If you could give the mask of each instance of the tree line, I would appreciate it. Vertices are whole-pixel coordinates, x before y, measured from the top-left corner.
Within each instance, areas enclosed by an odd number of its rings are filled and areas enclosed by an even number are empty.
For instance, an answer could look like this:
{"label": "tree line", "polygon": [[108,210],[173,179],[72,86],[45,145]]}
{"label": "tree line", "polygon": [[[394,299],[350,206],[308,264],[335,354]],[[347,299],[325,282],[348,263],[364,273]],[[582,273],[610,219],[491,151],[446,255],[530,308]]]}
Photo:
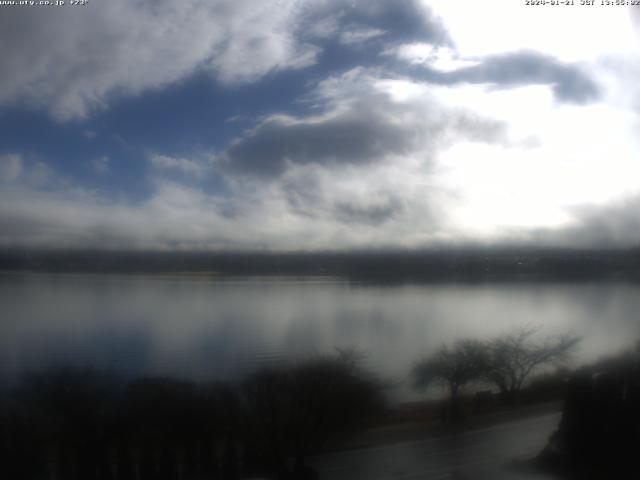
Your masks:
{"label": "tree line", "polygon": [[253,475],[275,479],[310,479],[318,477],[305,460],[309,454],[320,451],[360,428],[385,408],[384,384],[365,369],[357,356],[348,351],[333,355],[319,356],[284,367],[265,368],[253,373],[236,385],[221,383],[197,384],[191,381],[166,377],[149,377],[123,382],[109,374],[92,370],[68,370],[30,375],[18,387],[0,397],[0,477],[14,479],[84,480],[89,479],[136,480],[238,479]]}

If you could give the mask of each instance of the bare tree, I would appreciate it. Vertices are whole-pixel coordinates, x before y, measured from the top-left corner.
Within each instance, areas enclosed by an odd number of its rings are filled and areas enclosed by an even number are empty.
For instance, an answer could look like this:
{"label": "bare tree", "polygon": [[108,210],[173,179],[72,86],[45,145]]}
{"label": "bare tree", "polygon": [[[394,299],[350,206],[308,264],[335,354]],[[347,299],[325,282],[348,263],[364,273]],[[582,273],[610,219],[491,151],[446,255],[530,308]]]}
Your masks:
{"label": "bare tree", "polygon": [[484,377],[497,386],[503,399],[507,403],[514,403],[523,387],[532,374],[541,367],[566,360],[574,351],[581,338],[570,334],[548,337],[538,342],[534,337],[541,327],[524,326],[489,341],[484,352]]}
{"label": "bare tree", "polygon": [[420,389],[425,389],[434,383],[445,384],[449,389],[449,418],[456,421],[459,417],[458,404],[458,398],[460,390],[463,386],[482,377],[485,365],[484,346],[480,341],[464,339],[456,341],[452,347],[444,345],[433,354],[415,364],[412,371],[414,386]]}

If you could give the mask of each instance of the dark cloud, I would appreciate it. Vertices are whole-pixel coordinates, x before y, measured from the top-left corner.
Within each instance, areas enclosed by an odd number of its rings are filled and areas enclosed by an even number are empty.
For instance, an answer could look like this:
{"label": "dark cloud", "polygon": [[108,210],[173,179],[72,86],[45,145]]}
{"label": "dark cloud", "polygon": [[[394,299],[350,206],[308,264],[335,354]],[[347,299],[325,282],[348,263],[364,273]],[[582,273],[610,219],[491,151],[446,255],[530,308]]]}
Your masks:
{"label": "dark cloud", "polygon": [[602,206],[581,207],[576,212],[577,221],[576,225],[560,230],[557,234],[561,242],[574,245],[577,243],[583,246],[596,246],[605,248],[628,247],[636,247],[640,245],[640,202],[640,196],[634,196],[618,203]]}
{"label": "dark cloud", "polygon": [[395,102],[387,93],[367,91],[371,86],[364,83],[349,92],[349,98],[340,97],[340,106],[331,105],[329,112],[321,115],[298,118],[283,116],[274,116],[265,120],[234,143],[223,156],[225,170],[237,174],[259,176],[272,176],[281,174],[291,165],[319,164],[328,165],[363,165],[378,162],[390,155],[406,155],[417,152],[426,161],[441,144],[460,138],[489,142],[497,141],[503,133],[504,125],[463,112],[446,110],[433,101],[410,103]]}
{"label": "dark cloud", "polygon": [[402,213],[404,210],[403,202],[397,197],[393,196],[389,196],[380,202],[369,202],[365,204],[353,201],[348,202],[346,201],[338,202],[334,207],[334,215],[337,220],[347,224],[356,224],[374,226],[380,225]]}
{"label": "dark cloud", "polygon": [[593,79],[577,65],[564,63],[550,56],[531,51],[521,51],[489,56],[483,59],[480,64],[455,70],[450,72],[442,72],[429,69],[429,81],[445,84],[470,83],[490,83],[499,86],[521,86],[535,84],[552,85],[555,96],[559,101],[582,104],[598,99],[600,95],[599,87]]}
{"label": "dark cloud", "polygon": [[231,169],[235,171],[257,175],[273,175],[283,172],[288,164],[325,163],[367,164],[389,153],[404,154],[416,147],[418,133],[415,127],[396,125],[381,112],[366,105],[359,105],[344,114],[318,120],[313,119],[291,120],[278,117],[268,119],[253,130],[244,138],[231,147],[227,153]]}
{"label": "dark cloud", "polygon": [[[310,6],[301,23],[301,36],[325,36],[329,38],[348,32],[380,31],[381,35],[375,38],[382,38],[384,42],[403,43],[413,41],[421,41],[439,45],[450,45],[452,42],[446,29],[438,18],[434,16],[430,9],[416,0],[371,0],[363,1],[329,0],[316,2]],[[367,36],[363,34],[362,39],[366,40]]]}
{"label": "dark cloud", "polygon": [[380,0],[371,0],[364,2],[353,3],[341,11],[341,25],[345,31],[356,28],[373,28],[387,32],[386,42],[391,38],[393,42],[422,41],[439,45],[450,44],[451,40],[446,30],[439,20],[426,8],[414,0],[397,0],[392,2]]}
{"label": "dark cloud", "polygon": [[291,181],[286,181],[281,187],[284,198],[291,211],[298,215],[312,218],[317,216],[317,211],[319,206],[324,205],[325,201],[323,197],[322,187],[317,176],[309,173],[305,175],[299,176]]}
{"label": "dark cloud", "polygon": [[51,231],[55,224],[54,220],[47,222],[41,219],[35,219],[21,216],[11,212],[0,211],[0,225],[2,228],[2,236],[3,244],[10,244],[16,239],[16,243],[24,237],[29,237],[39,235],[44,231]]}
{"label": "dark cloud", "polygon": [[343,224],[365,226],[378,226],[402,214],[405,210],[405,201],[401,195],[374,189],[365,196],[349,194],[344,192],[337,192],[332,189],[333,185],[324,186],[318,177],[312,173],[308,173],[285,183],[281,188],[288,205],[293,213],[309,218],[319,218],[324,217]]}

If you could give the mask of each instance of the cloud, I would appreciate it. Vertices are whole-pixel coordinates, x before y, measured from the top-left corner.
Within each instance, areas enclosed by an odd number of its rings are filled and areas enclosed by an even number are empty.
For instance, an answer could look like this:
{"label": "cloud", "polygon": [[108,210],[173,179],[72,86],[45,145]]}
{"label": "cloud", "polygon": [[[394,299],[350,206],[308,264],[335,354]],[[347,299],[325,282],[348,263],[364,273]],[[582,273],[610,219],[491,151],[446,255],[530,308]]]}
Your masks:
{"label": "cloud", "polygon": [[110,172],[110,161],[109,157],[105,156],[101,156],[101,157],[93,159],[91,162],[93,170],[97,175],[102,175],[106,174]]}
{"label": "cloud", "polygon": [[619,248],[638,247],[640,243],[640,217],[637,212],[640,211],[640,193],[609,204],[601,205],[585,205],[573,209],[574,217],[573,223],[565,228],[554,231],[539,231],[537,236],[547,242],[553,242],[567,245],[585,247],[597,246],[601,248]]}
{"label": "cloud", "polygon": [[[269,181],[253,177],[231,178],[226,195],[209,192],[201,185],[189,185],[179,180],[156,177],[151,197],[136,203],[108,198],[60,180],[57,174],[41,164],[26,168],[15,182],[0,185],[0,247],[20,247],[191,250],[273,250],[288,251],[411,248],[486,242],[495,244],[606,247],[635,246],[640,236],[640,224],[635,213],[640,206],[637,194],[626,200],[573,209],[573,221],[551,228],[502,225],[480,236],[456,220],[454,213],[460,206],[459,192],[450,190],[409,155],[390,162],[375,163],[363,168],[359,165],[296,164]],[[36,169],[48,169],[50,181],[41,186],[28,180]],[[500,185],[488,177],[486,189],[499,189]],[[518,206],[517,197],[510,200]]]}
{"label": "cloud", "polygon": [[[364,69],[356,69],[339,76],[330,78],[320,83],[312,97],[322,109],[322,113],[301,117],[285,115],[272,115],[237,139],[223,156],[226,168],[232,173],[262,176],[279,175],[293,164],[365,165],[382,161],[391,156],[403,156],[416,153],[427,161],[436,149],[457,138],[470,138],[477,141],[497,141],[503,133],[503,125],[465,111],[447,109],[417,83],[380,79],[370,75]],[[399,99],[389,87],[416,89],[420,93],[410,98]]]}
{"label": "cloud", "polygon": [[[238,0],[234,1],[186,0],[179,2],[168,0],[146,1],[113,0],[93,3],[89,8],[73,9],[16,8],[8,10],[0,18],[0,43],[11,46],[0,55],[0,105],[25,104],[37,109],[47,109],[57,120],[84,118],[97,109],[105,108],[113,98],[134,95],[147,90],[164,88],[198,72],[208,72],[222,84],[237,85],[257,81],[271,72],[304,68],[315,63],[322,48],[322,35],[336,35],[349,43],[360,42],[386,32],[406,38],[438,38],[446,36],[443,29],[426,8],[411,0],[358,2],[343,0],[279,0],[275,6],[262,0]],[[316,28],[313,35],[311,27],[325,25],[324,33]],[[337,25],[337,30],[326,26]]]}
{"label": "cloud", "polygon": [[[0,188],[10,189],[19,188],[27,188],[36,191],[41,190],[52,191],[68,191],[76,189],[69,180],[55,171],[52,167],[40,160],[26,159],[24,154],[10,154],[0,155]],[[94,161],[90,162],[95,169]]]}
{"label": "cloud", "polygon": [[285,175],[271,182],[250,179],[229,183],[229,195],[214,194],[201,185],[190,186],[180,181],[156,177],[152,196],[134,204],[121,199],[109,199],[101,194],[66,184],[51,182],[44,187],[25,182],[0,187],[0,247],[22,246],[55,248],[160,249],[231,249],[308,250],[389,247],[425,245],[439,235],[442,219],[435,214],[439,193],[425,188],[425,173],[408,159],[400,165],[377,165],[365,171],[356,167],[334,169],[319,165],[304,165],[288,170]]}
{"label": "cloud", "polygon": [[454,85],[464,83],[488,84],[500,88],[533,85],[549,85],[558,101],[579,104],[583,104],[597,100],[601,97],[601,88],[581,64],[561,62],[552,56],[529,50],[525,50],[481,57],[462,57],[451,48],[443,48],[423,43],[413,43],[387,49],[385,53],[394,55],[402,60],[415,65],[422,65],[426,70],[422,75],[427,81],[445,85]]}
{"label": "cloud", "polygon": [[143,1],[113,0],[108,2],[96,2],[87,8],[73,9],[15,8],[0,17],[0,43],[13,46],[4,50],[0,58],[0,105],[25,102],[36,108],[45,108],[60,120],[85,117],[94,109],[105,107],[113,96],[137,94],[142,91],[164,87],[198,71],[209,71],[223,83],[253,82],[270,71],[292,68],[300,68],[313,63],[316,49],[293,38],[293,23],[300,10],[299,2],[292,0],[280,0],[277,8],[260,0],[238,0],[233,2],[196,0],[177,2],[167,0]]}
{"label": "cloud", "polygon": [[598,99],[601,94],[597,85],[579,65],[563,63],[550,56],[531,51],[521,51],[486,57],[480,64],[459,69],[442,75],[441,79],[446,82],[453,83],[463,82],[476,83],[490,83],[502,86],[517,86],[537,84],[545,84],[551,86],[557,99],[562,101],[581,104]]}
{"label": "cloud", "polygon": [[[317,66],[295,78],[306,91],[291,110],[276,110],[284,97],[277,95],[260,107],[261,118],[223,103],[218,106],[227,123],[214,136],[185,145],[142,139],[147,168],[138,169],[152,190],[146,198],[91,191],[80,184],[88,167],[99,175],[126,166],[117,149],[90,153],[80,171],[73,172],[73,161],[25,148],[17,154],[0,155],[0,245],[181,249],[258,249],[297,250],[401,247],[418,248],[446,242],[500,241],[515,238],[538,243],[623,245],[636,243],[640,233],[633,211],[638,208],[637,142],[630,132],[637,127],[638,92],[633,87],[635,56],[591,62],[587,56],[562,56],[551,51],[462,50],[436,16],[418,0],[280,0],[277,9],[263,0],[158,2],[114,0],[79,9],[13,9],[0,19],[0,41],[13,46],[0,56],[0,106],[28,106],[50,112],[58,120],[80,119],[108,106],[115,99],[174,84],[196,73],[205,73],[222,86],[233,87],[259,81],[273,72]],[[108,148],[108,124],[82,125],[84,147]],[[465,14],[458,18],[473,25],[475,39],[489,27]],[[280,86],[275,81],[258,90],[267,93]]]}
{"label": "cloud", "polygon": [[56,173],[50,166],[43,162],[39,161],[31,166],[25,176],[25,183],[36,188],[66,188],[68,185],[68,181]]}
{"label": "cloud", "polygon": [[[397,178],[389,178],[390,169],[386,166],[373,167],[373,173],[364,173],[356,167],[334,170],[320,166],[309,165],[290,170],[276,185],[277,192],[285,198],[288,211],[304,218],[327,221],[346,226],[357,227],[380,227],[394,220],[401,220],[411,205],[416,205],[416,199],[408,194],[409,188],[403,192],[397,191]],[[427,195],[423,191],[423,199],[417,203],[429,202]],[[415,172],[417,178],[421,178],[421,173]]]}
{"label": "cloud", "polygon": [[160,170],[171,170],[180,172],[183,174],[194,177],[199,178],[204,176],[208,167],[200,162],[184,158],[175,158],[165,155],[153,154],[149,160],[153,167]]}
{"label": "cloud", "polygon": [[378,225],[395,216],[398,211],[401,204],[392,197],[390,197],[381,203],[375,204],[366,204],[342,203],[337,205],[336,209],[339,219],[346,223],[361,223],[373,225]]}
{"label": "cloud", "polygon": [[340,43],[347,45],[357,44],[366,42],[369,40],[380,37],[386,33],[384,30],[376,29],[368,28],[370,29],[356,29],[348,31],[342,32],[340,35]]}
{"label": "cloud", "polygon": [[395,56],[405,62],[415,65],[424,65],[441,72],[450,72],[465,67],[478,65],[481,61],[477,59],[467,59],[463,58],[452,48],[440,46],[422,42],[417,42],[387,47],[383,52],[384,55],[388,55]]}
{"label": "cloud", "polygon": [[7,154],[3,155],[0,155],[0,182],[12,182],[17,179],[20,175],[22,171],[22,159],[20,155],[14,154]]}
{"label": "cloud", "polygon": [[424,3],[417,0],[372,0],[357,2],[341,0],[322,0],[308,3],[306,14],[301,20],[301,30],[305,32],[303,36],[327,38],[337,35],[342,44],[354,44],[382,36],[385,42],[395,42],[422,41],[438,44],[450,44],[451,40],[443,24]]}

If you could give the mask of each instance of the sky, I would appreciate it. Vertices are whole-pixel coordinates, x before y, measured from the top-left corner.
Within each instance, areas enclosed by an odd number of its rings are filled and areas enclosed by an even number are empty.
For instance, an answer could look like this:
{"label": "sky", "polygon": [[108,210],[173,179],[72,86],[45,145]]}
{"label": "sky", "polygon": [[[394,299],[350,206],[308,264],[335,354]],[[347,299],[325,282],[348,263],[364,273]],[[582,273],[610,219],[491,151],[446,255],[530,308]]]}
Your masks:
{"label": "sky", "polygon": [[640,7],[601,4],[528,6],[524,0],[179,0],[93,0],[82,6],[0,6],[0,247],[240,251],[413,250],[452,246],[505,245],[588,248],[627,248],[640,242]]}

